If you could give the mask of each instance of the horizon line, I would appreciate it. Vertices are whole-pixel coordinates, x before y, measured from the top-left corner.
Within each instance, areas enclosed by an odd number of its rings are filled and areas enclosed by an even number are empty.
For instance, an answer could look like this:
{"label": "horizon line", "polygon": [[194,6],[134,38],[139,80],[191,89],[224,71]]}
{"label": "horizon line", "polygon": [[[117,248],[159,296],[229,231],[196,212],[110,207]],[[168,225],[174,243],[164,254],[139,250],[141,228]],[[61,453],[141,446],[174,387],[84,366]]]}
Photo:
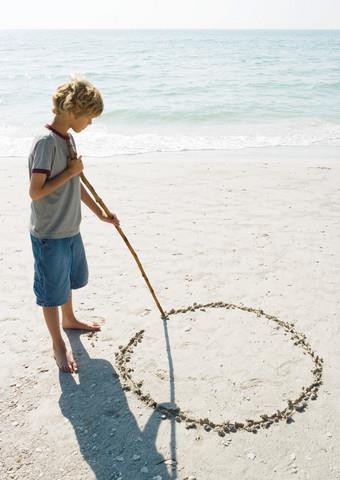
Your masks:
{"label": "horizon line", "polygon": [[14,27],[4,28],[0,27],[0,31],[34,30],[107,30],[114,30],[118,31],[127,30],[154,30],[158,31],[171,30],[209,30],[232,31],[261,31],[265,30],[272,31],[340,31],[340,25],[339,27],[311,28],[300,27],[298,28],[283,27],[277,28],[271,27],[253,28],[239,27],[235,28],[227,27],[118,27],[61,27]]}

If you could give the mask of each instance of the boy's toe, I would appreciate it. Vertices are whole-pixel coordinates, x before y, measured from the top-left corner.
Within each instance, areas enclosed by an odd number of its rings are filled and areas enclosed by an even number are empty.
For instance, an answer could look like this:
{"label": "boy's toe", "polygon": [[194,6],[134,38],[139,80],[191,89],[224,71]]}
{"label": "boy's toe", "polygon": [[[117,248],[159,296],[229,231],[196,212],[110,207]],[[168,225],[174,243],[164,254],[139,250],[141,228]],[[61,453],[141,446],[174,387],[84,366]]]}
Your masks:
{"label": "boy's toe", "polygon": [[75,373],[73,372],[77,371],[77,364],[73,356],[72,352],[67,352],[67,358],[68,368],[70,373]]}
{"label": "boy's toe", "polygon": [[63,352],[57,352],[57,354],[54,354],[54,358],[57,364],[57,365],[62,372],[69,373],[73,373],[78,370],[77,369],[77,365],[73,357],[72,353],[65,351],[61,351]]}
{"label": "boy's toe", "polygon": [[63,371],[69,373],[70,373],[71,369],[70,364],[68,363],[66,364],[64,364],[63,367]]}

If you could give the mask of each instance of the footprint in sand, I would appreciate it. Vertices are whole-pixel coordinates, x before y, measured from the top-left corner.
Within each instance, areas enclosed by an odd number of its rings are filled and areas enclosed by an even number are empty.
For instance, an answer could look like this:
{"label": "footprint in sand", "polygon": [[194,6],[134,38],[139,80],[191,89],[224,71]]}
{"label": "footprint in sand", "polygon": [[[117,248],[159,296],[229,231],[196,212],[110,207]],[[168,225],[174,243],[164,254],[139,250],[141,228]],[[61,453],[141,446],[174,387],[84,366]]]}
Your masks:
{"label": "footprint in sand", "polygon": [[264,381],[258,378],[252,378],[252,379],[245,381],[240,384],[240,387],[242,390],[252,388],[257,386],[262,383]]}
{"label": "footprint in sand", "polygon": [[296,362],[292,360],[288,360],[279,365],[276,369],[277,374],[280,376],[286,376],[290,374],[291,372],[291,367],[295,367],[293,366],[297,363]]}

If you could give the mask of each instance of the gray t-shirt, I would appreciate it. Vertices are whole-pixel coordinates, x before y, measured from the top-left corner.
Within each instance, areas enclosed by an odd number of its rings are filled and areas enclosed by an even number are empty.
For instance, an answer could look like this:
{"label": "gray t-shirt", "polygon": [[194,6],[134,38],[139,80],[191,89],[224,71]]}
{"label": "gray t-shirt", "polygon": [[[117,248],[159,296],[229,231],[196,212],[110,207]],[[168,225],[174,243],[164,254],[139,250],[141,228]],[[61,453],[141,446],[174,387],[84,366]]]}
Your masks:
{"label": "gray t-shirt", "polygon": [[[81,220],[81,189],[79,176],[75,176],[53,192],[40,199],[31,202],[30,232],[34,237],[55,239],[73,236],[79,233],[79,228]],[[32,173],[48,173],[47,181],[58,175],[67,168],[69,153],[67,144],[65,138],[53,132],[46,129],[43,133],[34,139],[29,156],[29,172],[30,178]],[[75,151],[75,145],[73,137],[69,135]]]}

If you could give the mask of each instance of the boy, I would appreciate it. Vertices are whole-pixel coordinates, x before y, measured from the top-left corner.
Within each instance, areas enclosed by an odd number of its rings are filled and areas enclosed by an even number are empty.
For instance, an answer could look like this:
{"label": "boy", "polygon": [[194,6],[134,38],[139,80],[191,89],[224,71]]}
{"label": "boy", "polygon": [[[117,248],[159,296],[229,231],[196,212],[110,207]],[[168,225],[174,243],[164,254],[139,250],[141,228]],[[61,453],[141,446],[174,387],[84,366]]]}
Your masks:
{"label": "boy", "polygon": [[95,322],[86,323],[76,319],[73,311],[71,290],[86,286],[88,279],[88,268],[84,248],[79,230],[81,218],[81,201],[96,214],[100,220],[119,226],[119,220],[113,213],[109,218],[88,194],[80,181],[79,175],[83,169],[81,156],[70,159],[70,149],[76,150],[73,137],[68,132],[69,128],[78,133],[92,123],[92,119],[99,116],[103,110],[103,102],[100,92],[88,81],[81,79],[74,79],[58,87],[53,96],[53,111],[55,115],[53,121],[45,126],[45,132],[34,139],[29,158],[30,187],[29,194],[32,200],[31,205],[30,232],[34,261],[34,290],[37,304],[42,306],[44,316],[52,341],[55,361],[61,370],[70,373],[76,372],[78,368],[71,352],[67,350],[60,331],[58,306],[62,307],[62,328],[93,330],[100,330],[100,325]]}

